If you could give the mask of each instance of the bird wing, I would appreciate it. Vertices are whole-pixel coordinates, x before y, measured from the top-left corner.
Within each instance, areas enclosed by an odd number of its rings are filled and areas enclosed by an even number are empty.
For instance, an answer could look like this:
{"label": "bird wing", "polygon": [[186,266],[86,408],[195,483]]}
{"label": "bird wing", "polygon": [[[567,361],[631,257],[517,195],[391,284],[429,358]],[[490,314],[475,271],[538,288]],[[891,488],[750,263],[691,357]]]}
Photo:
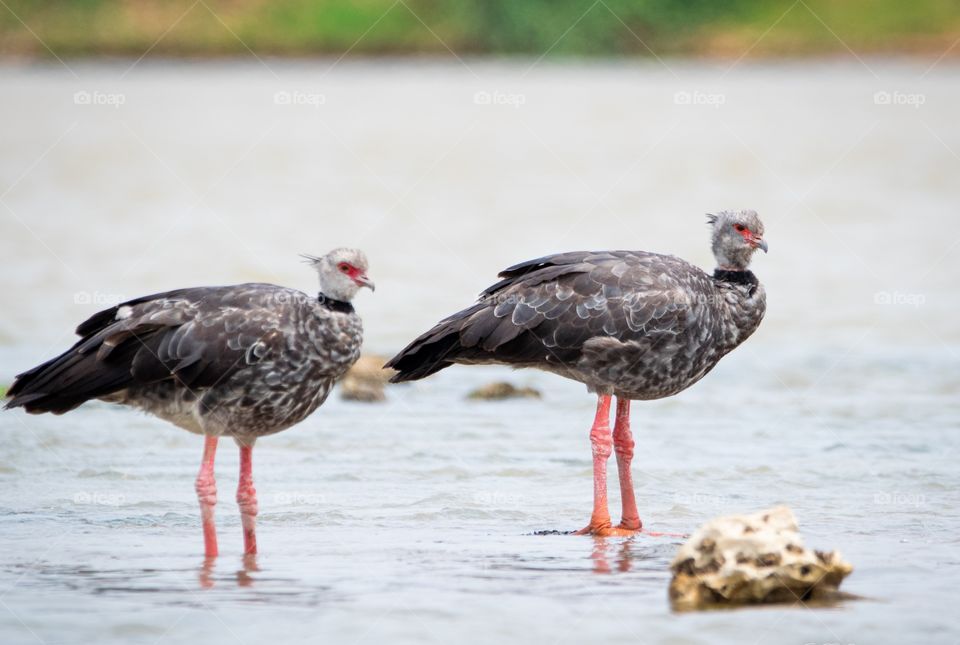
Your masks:
{"label": "bird wing", "polygon": [[690,302],[689,292],[683,283],[703,272],[677,258],[649,253],[619,251],[600,253],[567,253],[517,265],[502,272],[501,287],[488,289],[483,296],[493,301],[492,309],[477,318],[492,317],[500,322],[495,333],[487,335],[466,328],[463,335],[464,345],[475,339],[484,349],[495,350],[523,333],[527,333],[527,342],[540,342],[544,348],[560,350],[564,357],[579,352],[590,338],[601,336],[622,341],[636,340],[658,334],[682,332]]}
{"label": "bird wing", "polygon": [[110,394],[134,385],[170,380],[193,390],[207,388],[227,379],[238,371],[283,349],[284,340],[281,329],[290,310],[281,306],[279,300],[300,293],[271,285],[248,284],[225,287],[204,287],[167,292],[131,300],[97,313],[78,327],[77,331],[82,337],[71,349],[39,366],[18,376],[9,393],[12,397],[7,407],[25,406],[30,411],[67,411],[87,400]]}
{"label": "bird wing", "polygon": [[558,366],[575,364],[592,347],[591,340],[604,339],[641,344],[648,348],[665,336],[683,334],[693,302],[693,284],[709,282],[709,277],[699,269],[676,257],[642,252],[614,251],[606,252],[572,252],[538,258],[509,267],[500,274],[501,280],[484,291],[478,303],[446,319],[415,341],[388,364],[399,370],[396,381],[419,378],[456,362],[497,362],[517,365],[548,364]]}

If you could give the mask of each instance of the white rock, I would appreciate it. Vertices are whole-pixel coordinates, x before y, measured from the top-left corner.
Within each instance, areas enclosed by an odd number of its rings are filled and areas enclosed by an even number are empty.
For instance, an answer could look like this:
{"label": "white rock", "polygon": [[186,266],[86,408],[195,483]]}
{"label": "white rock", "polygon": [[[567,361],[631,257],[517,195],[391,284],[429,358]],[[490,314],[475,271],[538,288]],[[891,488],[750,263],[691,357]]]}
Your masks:
{"label": "white rock", "polygon": [[825,600],[838,595],[838,588],[843,579],[852,572],[852,566],[843,560],[838,552],[811,551],[804,546],[794,515],[789,508],[782,506],[757,513],[716,518],[701,526],[678,551],[671,565],[673,576],[670,586],[670,599],[675,609],[698,609],[728,605]]}

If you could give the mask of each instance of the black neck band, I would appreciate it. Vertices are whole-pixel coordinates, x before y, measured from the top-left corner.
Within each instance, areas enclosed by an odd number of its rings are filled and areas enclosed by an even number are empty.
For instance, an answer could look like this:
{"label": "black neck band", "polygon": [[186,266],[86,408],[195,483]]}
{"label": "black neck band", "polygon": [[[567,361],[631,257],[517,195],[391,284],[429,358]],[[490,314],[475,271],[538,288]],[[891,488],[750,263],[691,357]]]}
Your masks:
{"label": "black neck band", "polygon": [[712,277],[716,280],[734,284],[748,286],[750,297],[754,294],[759,284],[759,282],[755,275],[749,270],[729,270],[716,268]]}
{"label": "black neck band", "polygon": [[354,308],[351,303],[334,299],[322,293],[318,293],[318,303],[323,306],[332,311],[349,314],[354,312]]}

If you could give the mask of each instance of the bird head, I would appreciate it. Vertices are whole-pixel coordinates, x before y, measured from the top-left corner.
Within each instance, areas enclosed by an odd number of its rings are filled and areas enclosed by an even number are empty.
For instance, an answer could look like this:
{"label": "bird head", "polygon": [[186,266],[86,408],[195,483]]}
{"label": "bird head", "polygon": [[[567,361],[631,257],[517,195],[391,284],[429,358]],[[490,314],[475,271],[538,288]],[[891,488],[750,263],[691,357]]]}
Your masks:
{"label": "bird head", "polygon": [[373,291],[375,287],[373,282],[367,275],[368,263],[365,255],[361,250],[346,248],[337,248],[322,256],[302,255],[317,270],[321,293],[332,299],[349,302],[362,287],[369,287]]}
{"label": "bird head", "polygon": [[712,227],[712,249],[720,269],[741,271],[747,268],[756,249],[768,250],[768,246],[763,237],[764,227],[756,212],[751,209],[741,211],[724,211],[707,215],[709,225]]}

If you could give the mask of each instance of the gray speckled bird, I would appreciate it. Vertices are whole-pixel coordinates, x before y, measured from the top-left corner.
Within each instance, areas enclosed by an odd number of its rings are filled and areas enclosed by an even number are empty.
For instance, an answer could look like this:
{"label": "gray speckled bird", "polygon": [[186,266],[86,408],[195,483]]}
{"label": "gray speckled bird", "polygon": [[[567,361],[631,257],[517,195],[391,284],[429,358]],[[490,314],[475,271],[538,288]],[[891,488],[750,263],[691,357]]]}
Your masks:
{"label": "gray speckled bird", "polygon": [[359,250],[339,248],[321,257],[305,256],[319,273],[320,297],[276,285],[252,283],[229,286],[188,288],[133,299],[96,314],[76,328],[81,340],[64,353],[18,376],[9,390],[7,408],[23,407],[28,413],[66,413],[92,398],[139,408],[194,433],[206,435],[204,453],[196,485],[202,513],[206,556],[214,557],[218,552],[213,512],[216,501],[214,459],[219,436],[232,436],[240,447],[240,474],[237,499],[241,511],[246,554],[256,553],[255,520],[258,509],[252,474],[252,446],[258,437],[282,431],[305,419],[323,403],[336,381],[358,360],[362,338],[362,323],[350,302],[361,287],[375,288],[367,273],[367,259]]}
{"label": "gray speckled bird", "polygon": [[[640,251],[573,252],[558,254],[516,264],[500,273],[501,280],[484,291],[476,304],[445,319],[419,337],[386,364],[397,370],[394,382],[417,380],[454,364],[500,364],[541,369],[581,382],[598,395],[597,413],[590,435],[594,461],[594,507],[590,525],[578,532],[605,535],[629,534],[643,529],[636,506],[630,469],[634,445],[629,424],[630,401],[662,398],[676,394],[700,380],[726,355],[755,331],[765,313],[765,291],[748,267],[755,249],[767,250],[761,221],[753,210],[708,215],[717,267],[713,276],[677,257]],[[606,499],[606,463],[615,447],[623,508],[621,524],[612,527]],[[617,396],[616,419],[612,433],[609,424],[611,396]]]}

